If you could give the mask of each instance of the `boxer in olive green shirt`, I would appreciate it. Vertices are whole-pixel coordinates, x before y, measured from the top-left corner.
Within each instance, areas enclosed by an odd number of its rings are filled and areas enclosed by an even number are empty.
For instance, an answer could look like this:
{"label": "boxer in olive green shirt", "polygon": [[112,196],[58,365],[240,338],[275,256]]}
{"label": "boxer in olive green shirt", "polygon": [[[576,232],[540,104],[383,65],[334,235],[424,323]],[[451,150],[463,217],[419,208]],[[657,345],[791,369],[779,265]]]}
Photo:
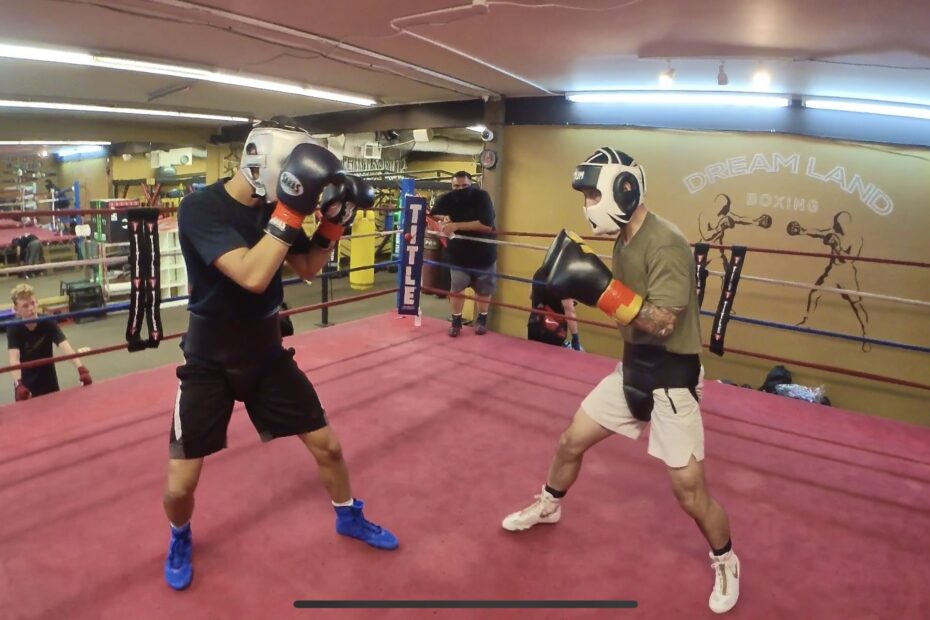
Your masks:
{"label": "boxer in olive green shirt", "polygon": [[716,579],[708,604],[713,612],[724,613],[736,604],[739,593],[740,564],[731,544],[729,520],[723,508],[709,493],[704,474],[704,434],[699,404],[703,379],[694,261],[687,240],[673,224],[646,209],[646,180],[644,171],[630,156],[610,148],[601,148],[575,169],[572,187],[585,195],[585,214],[596,235],[616,235],[611,272],[576,234],[563,231],[551,246],[544,262],[548,275],[546,282],[547,293],[555,298],[572,298],[600,309],[617,321],[624,339],[623,362],[584,399],[568,428],[563,432],[545,484],[534,503],[507,516],[501,525],[509,531],[525,530],[539,523],[555,523],[560,520],[562,499],[578,476],[585,451],[615,433],[636,439],[650,422],[649,454],[665,462],[673,491],[684,511],[694,519],[711,548],[710,556]]}

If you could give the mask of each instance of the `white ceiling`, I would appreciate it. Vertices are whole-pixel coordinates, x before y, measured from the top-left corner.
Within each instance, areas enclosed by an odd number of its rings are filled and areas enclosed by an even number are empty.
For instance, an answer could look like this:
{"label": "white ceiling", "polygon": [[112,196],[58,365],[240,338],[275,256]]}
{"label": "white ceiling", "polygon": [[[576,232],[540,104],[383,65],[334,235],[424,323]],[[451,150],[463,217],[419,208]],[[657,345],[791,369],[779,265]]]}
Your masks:
{"label": "white ceiling", "polygon": [[[848,0],[487,0],[487,14],[466,17],[463,13],[436,16],[446,24],[410,26],[408,34],[391,27],[391,20],[416,13],[469,4],[471,0],[194,0],[0,0],[0,43],[58,47],[235,72],[370,96],[385,105],[477,98],[481,95],[519,97],[601,88],[652,89],[669,59],[676,70],[676,89],[715,89],[718,64],[724,59],[732,91],[751,90],[750,75],[761,60],[772,74],[771,92],[886,99],[930,104],[930,0],[887,0],[867,3]],[[0,98],[57,100],[83,103],[146,106],[267,118],[279,114],[295,116],[350,109],[352,105],[161,76],[20,60],[0,60]],[[179,92],[150,101],[150,93],[169,87],[188,86]]]}

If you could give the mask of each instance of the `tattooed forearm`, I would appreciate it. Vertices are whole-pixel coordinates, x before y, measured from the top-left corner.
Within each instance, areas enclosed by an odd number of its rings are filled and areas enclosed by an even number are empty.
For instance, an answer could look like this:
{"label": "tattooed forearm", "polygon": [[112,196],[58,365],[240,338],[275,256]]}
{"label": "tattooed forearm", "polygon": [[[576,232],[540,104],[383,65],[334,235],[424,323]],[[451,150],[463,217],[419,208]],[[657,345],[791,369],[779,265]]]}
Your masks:
{"label": "tattooed forearm", "polygon": [[671,335],[675,327],[677,316],[683,309],[682,307],[662,308],[656,306],[646,301],[643,306],[632,325],[635,328],[648,333],[661,339],[665,339]]}

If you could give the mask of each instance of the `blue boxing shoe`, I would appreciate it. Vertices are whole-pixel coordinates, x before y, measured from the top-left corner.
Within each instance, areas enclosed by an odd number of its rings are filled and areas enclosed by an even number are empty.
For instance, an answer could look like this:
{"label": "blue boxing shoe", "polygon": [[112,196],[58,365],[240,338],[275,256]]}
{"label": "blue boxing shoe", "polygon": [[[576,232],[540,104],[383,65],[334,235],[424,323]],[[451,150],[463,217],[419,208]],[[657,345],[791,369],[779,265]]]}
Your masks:
{"label": "blue boxing shoe", "polygon": [[171,536],[168,554],[165,562],[164,573],[165,579],[169,586],[175,590],[185,590],[190,584],[193,576],[192,561],[192,539],[190,523],[180,528],[171,527]]}
{"label": "blue boxing shoe", "polygon": [[352,506],[333,506],[337,514],[336,529],[338,534],[362,540],[372,547],[387,550],[394,550],[399,546],[398,539],[392,533],[378,525],[370,522],[365,518],[362,511],[364,504],[361,500],[354,499]]}

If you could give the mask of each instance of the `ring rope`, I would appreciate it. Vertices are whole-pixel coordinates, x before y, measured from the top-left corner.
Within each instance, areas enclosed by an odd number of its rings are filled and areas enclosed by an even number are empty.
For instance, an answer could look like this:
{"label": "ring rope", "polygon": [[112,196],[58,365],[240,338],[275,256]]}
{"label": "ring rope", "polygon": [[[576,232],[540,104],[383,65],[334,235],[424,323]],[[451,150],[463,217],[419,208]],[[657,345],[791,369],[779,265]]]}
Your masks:
{"label": "ring rope", "polygon": [[[101,307],[67,312],[44,316],[38,319],[14,319],[7,321],[0,321],[0,328],[4,329],[14,326],[34,322],[38,320],[54,320],[58,322],[64,319],[103,315],[130,309],[129,302],[119,302],[111,304],[107,304]],[[390,261],[320,273],[319,277],[327,278],[346,274],[357,271],[384,267],[399,264],[399,260]],[[281,280],[284,287],[307,282],[298,277]],[[162,304],[189,299],[188,294],[161,299]]]}
{"label": "ring rope", "polygon": [[[490,304],[501,307],[560,318],[584,324],[615,330],[617,329],[617,325],[604,322],[580,318],[572,318],[560,313],[552,312],[554,311],[536,309],[497,301],[488,301]],[[422,286],[421,290],[431,294],[436,294],[473,300],[474,301],[483,301],[474,296],[462,293],[454,293],[441,289],[426,286]]]}
{"label": "ring rope", "polygon": [[[41,321],[47,321],[52,320],[59,322],[64,319],[79,318],[89,317],[108,314],[127,310],[131,307],[129,302],[117,302],[119,303],[107,304],[101,307],[72,311],[50,315],[46,315],[31,319],[14,319],[7,321],[0,322],[0,328],[5,329],[16,326]],[[189,299],[187,295],[164,298],[161,301],[162,304]]]}
{"label": "ring rope", "polygon": [[[128,349],[129,343],[123,343],[96,348],[84,352],[34,360],[4,367],[0,367],[0,374],[13,371],[66,361],[81,357],[88,357],[110,352]],[[280,316],[289,316],[300,313],[341,305],[395,293],[400,289],[394,288],[374,291],[336,300],[299,307],[280,312]],[[187,332],[179,332],[162,336],[163,341],[183,337]]]}
{"label": "ring rope", "polygon": [[[926,390],[930,391],[930,385],[905,380],[893,377],[840,368],[831,366],[797,360],[737,349],[733,349],[728,347],[726,352],[773,361],[784,362],[791,364],[839,374],[843,374],[866,379],[920,389]],[[709,345],[701,345],[705,348],[709,348]]]}
{"label": "ring rope", "polygon": [[[847,340],[866,343],[924,353],[930,353],[930,348],[919,345],[915,345],[889,340],[879,339],[842,333],[795,325],[781,323],[759,319],[731,315],[729,320],[755,325],[814,335],[818,335]],[[714,312],[701,310],[701,314],[707,316],[715,316]]]}
{"label": "ring rope", "polygon": [[[741,279],[801,288],[843,294],[849,294],[919,306],[930,307],[930,301],[917,300],[874,293],[862,292],[828,287],[824,287],[796,282],[780,280],[756,276],[740,275]],[[428,234],[449,239],[459,238],[488,244],[512,246],[530,249],[548,251],[548,247],[474,237],[466,235],[448,235],[435,231],[427,231]],[[714,271],[708,271],[709,274],[721,277],[726,275],[722,272]],[[598,258],[613,259],[610,255],[597,254]]]}
{"label": "ring rope", "polygon": [[[12,274],[40,270],[48,270],[75,267],[105,265],[109,266],[128,262],[129,256],[116,256],[104,258],[75,260],[69,261],[51,262],[0,268],[0,275]],[[399,230],[342,236],[341,240],[348,240],[356,238],[385,237],[400,234]],[[183,254],[180,250],[170,250],[158,253],[162,256],[179,256]],[[106,243],[107,247],[129,247],[129,242]]]}
{"label": "ring rope", "polygon": [[[834,254],[822,252],[810,252],[748,246],[747,251],[763,253],[822,258],[837,258]],[[930,268],[930,263],[925,262],[861,256],[845,258],[851,262],[856,261],[925,268]],[[557,234],[547,233],[537,233],[510,231],[495,231],[491,233],[500,236],[519,236],[543,238],[554,238]],[[582,239],[590,241],[607,241],[614,242],[616,238],[593,236],[581,236]],[[707,244],[709,248],[725,250],[729,249],[733,246],[714,244]],[[692,247],[696,244],[691,242]]]}
{"label": "ring rope", "polygon": [[457,270],[482,275],[489,275],[495,278],[499,278],[534,285],[544,285],[546,283],[526,278],[497,273],[485,270],[455,266],[442,262],[424,258],[422,263],[429,265]]}
{"label": "ring rope", "polygon": [[[0,212],[0,219],[19,219],[27,217],[56,217],[61,218],[85,216],[101,216],[127,212],[145,206],[141,204],[132,206],[118,206],[110,208],[92,209],[69,209],[4,211]],[[400,207],[372,207],[365,209],[360,209],[359,211],[391,212],[395,213],[399,211]],[[179,207],[175,206],[153,206],[152,208],[163,214],[172,214],[178,211]]]}
{"label": "ring rope", "polygon": [[[829,331],[757,319],[753,319],[736,316],[730,316],[731,320],[769,327],[773,327],[798,332],[844,339],[859,342],[864,342],[888,347],[920,352],[930,353],[930,348],[917,345],[913,345],[890,340],[884,340]],[[460,267],[424,258],[423,262],[430,265],[463,271],[476,274],[484,275],[536,285],[545,286],[545,282],[478,269]],[[701,314],[708,316],[715,316],[712,312],[702,310]]]}
{"label": "ring rope", "polygon": [[[785,286],[843,294],[878,299],[906,304],[930,307],[930,302],[926,301],[873,293],[813,285],[797,282],[774,279],[755,276],[740,275],[741,280],[755,281]],[[709,270],[708,273],[717,276],[722,277],[726,275],[722,272]]]}
{"label": "ring rope", "polygon": [[[846,375],[930,391],[930,385],[914,382],[892,377],[808,362],[737,349],[728,348],[726,352],[768,360],[782,362],[838,374]],[[600,322],[577,318],[570,318],[558,313],[541,310],[490,300],[489,304],[522,311],[559,317],[585,324],[614,329],[616,326]],[[475,301],[483,301],[474,296],[461,293],[452,293],[439,289],[423,286],[422,290],[430,293],[458,297]],[[702,344],[703,348],[708,349],[710,345]]]}

